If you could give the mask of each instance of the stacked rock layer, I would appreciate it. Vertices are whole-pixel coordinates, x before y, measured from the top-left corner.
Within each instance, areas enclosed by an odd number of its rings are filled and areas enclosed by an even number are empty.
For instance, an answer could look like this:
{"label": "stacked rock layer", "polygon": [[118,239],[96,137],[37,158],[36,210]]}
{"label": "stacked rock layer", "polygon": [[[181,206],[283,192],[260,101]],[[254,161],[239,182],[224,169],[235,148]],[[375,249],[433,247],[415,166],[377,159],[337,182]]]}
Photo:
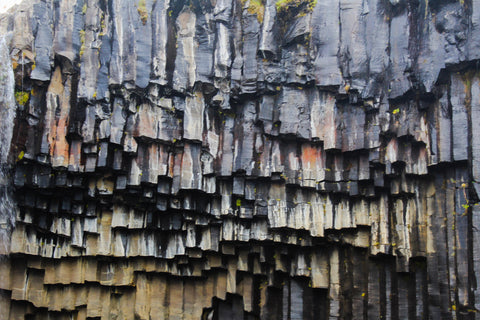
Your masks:
{"label": "stacked rock layer", "polygon": [[0,18],[0,30],[8,36],[16,83],[17,113],[10,160],[15,163],[12,176],[18,208],[11,243],[0,260],[0,319],[479,319],[480,293],[477,284],[480,273],[480,99],[480,0],[320,0],[316,1],[274,0],[35,0],[22,4]]}

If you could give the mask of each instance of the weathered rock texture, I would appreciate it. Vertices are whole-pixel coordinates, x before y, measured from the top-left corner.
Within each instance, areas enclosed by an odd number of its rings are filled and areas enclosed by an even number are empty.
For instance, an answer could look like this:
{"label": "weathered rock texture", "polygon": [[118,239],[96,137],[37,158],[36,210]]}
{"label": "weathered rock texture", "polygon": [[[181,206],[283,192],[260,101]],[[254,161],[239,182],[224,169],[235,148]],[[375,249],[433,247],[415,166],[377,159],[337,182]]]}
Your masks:
{"label": "weathered rock texture", "polygon": [[11,37],[10,51],[15,71],[18,109],[11,156],[16,163],[13,180],[19,209],[10,249],[0,261],[0,319],[411,319],[480,319],[480,289],[476,289],[480,272],[480,91],[480,0],[320,0],[316,1],[234,0],[62,0],[29,1],[1,20],[1,29]]}

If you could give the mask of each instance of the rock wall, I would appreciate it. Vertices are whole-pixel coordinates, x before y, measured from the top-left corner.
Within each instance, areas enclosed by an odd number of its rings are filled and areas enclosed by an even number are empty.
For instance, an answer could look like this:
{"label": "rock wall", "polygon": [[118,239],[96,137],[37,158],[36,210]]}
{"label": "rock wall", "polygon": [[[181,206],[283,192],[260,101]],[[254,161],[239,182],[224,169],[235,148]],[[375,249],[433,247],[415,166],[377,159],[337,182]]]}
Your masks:
{"label": "rock wall", "polygon": [[480,319],[480,289],[476,289],[480,267],[480,125],[480,72],[480,0],[278,0],[36,0],[26,2],[0,18],[0,30],[9,36],[16,86],[17,113],[10,157],[15,166],[12,179],[18,208],[10,247],[0,258],[0,319]]}

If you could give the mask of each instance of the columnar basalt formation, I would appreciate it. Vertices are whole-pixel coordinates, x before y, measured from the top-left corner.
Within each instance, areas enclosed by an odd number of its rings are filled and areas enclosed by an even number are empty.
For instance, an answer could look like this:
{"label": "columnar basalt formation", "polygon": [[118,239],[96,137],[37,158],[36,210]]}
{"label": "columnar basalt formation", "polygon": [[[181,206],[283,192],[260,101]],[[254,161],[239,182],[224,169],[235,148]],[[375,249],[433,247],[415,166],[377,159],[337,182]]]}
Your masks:
{"label": "columnar basalt formation", "polygon": [[28,0],[0,18],[0,28],[8,41],[14,74],[17,111],[10,155],[17,207],[10,246],[0,256],[0,319],[480,319],[480,232],[480,70],[480,0],[94,0]]}

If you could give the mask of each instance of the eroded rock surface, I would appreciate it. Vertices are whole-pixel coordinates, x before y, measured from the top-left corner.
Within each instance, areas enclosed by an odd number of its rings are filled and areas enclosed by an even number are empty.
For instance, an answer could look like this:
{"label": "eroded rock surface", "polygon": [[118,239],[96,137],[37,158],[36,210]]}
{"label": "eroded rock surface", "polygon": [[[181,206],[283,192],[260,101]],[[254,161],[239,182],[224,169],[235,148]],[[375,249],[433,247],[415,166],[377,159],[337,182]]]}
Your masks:
{"label": "eroded rock surface", "polygon": [[8,36],[15,77],[17,109],[10,159],[15,163],[13,181],[18,210],[9,250],[0,259],[0,319],[477,319],[480,309],[480,291],[477,286],[480,269],[480,128],[480,74],[477,69],[480,56],[480,0],[320,0],[316,1],[266,0],[103,0],[27,1],[0,18],[0,30]]}

